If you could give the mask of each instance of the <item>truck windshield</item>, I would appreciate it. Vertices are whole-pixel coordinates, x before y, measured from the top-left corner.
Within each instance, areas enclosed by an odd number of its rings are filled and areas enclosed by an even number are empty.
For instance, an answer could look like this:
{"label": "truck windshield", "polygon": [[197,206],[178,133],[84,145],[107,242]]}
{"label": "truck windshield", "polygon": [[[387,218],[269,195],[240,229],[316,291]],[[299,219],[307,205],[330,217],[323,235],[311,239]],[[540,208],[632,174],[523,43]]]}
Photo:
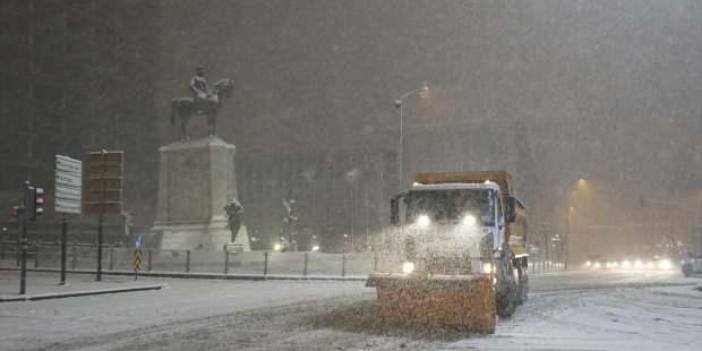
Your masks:
{"label": "truck windshield", "polygon": [[457,221],[467,214],[471,214],[481,221],[482,225],[490,225],[494,224],[494,190],[488,189],[449,189],[445,190],[424,190],[410,191],[405,201],[407,206],[407,222],[414,222],[419,215],[427,215],[433,220],[438,222]]}

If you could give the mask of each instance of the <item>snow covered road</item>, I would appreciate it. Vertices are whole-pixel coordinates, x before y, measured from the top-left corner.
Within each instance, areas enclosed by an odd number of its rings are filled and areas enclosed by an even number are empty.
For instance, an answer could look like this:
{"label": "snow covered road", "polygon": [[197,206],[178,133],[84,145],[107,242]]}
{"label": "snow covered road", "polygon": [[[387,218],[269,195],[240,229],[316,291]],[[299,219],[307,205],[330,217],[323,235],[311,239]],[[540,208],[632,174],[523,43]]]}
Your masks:
{"label": "snow covered road", "polygon": [[[357,282],[298,282],[276,281],[260,282],[189,280],[157,280],[170,286],[164,291],[86,297],[48,301],[0,304],[0,350],[42,349],[63,350],[141,349],[176,350],[206,349],[225,350],[373,350],[415,349],[428,350],[656,350],[664,349],[698,350],[694,343],[702,339],[702,292],[694,289],[702,280],[667,274],[589,273],[591,272],[552,274],[532,277],[530,300],[520,308],[512,319],[500,321],[494,336],[439,335],[413,330],[378,328],[373,321],[374,291]],[[89,279],[75,275],[72,279]]]}

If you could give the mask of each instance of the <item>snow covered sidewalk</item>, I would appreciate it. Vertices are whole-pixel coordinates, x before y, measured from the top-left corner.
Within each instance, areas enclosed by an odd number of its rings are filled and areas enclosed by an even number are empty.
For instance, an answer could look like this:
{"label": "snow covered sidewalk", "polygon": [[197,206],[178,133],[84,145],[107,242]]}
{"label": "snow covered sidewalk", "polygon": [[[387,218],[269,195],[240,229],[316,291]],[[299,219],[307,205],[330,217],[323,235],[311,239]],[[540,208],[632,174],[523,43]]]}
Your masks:
{"label": "snow covered sidewalk", "polygon": [[58,284],[59,280],[58,274],[33,273],[27,274],[27,294],[19,295],[19,272],[0,272],[0,302],[31,301],[60,298],[103,294],[136,291],[155,290],[161,289],[165,285],[137,281],[124,277],[119,278],[111,277],[103,277],[103,281],[97,282],[94,275],[72,276],[65,286]]}

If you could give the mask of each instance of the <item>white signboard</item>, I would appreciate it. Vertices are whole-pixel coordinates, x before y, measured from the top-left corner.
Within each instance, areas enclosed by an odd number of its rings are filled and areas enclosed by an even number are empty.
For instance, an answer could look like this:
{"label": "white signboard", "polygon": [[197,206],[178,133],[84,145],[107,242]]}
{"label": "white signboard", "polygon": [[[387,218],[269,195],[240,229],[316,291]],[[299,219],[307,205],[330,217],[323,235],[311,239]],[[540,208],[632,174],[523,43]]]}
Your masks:
{"label": "white signboard", "polygon": [[66,156],[56,155],[55,193],[55,212],[59,213],[76,214],[81,214],[82,182],[82,161],[70,158]]}

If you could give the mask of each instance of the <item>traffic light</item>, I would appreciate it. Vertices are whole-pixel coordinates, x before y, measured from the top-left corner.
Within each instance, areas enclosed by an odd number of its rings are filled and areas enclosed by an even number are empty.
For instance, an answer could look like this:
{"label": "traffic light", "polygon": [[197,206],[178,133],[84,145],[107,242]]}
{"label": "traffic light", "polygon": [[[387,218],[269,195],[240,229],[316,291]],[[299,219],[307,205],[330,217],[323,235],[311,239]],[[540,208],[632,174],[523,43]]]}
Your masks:
{"label": "traffic light", "polygon": [[30,215],[31,221],[35,221],[38,217],[43,215],[44,209],[43,207],[45,202],[45,192],[43,188],[38,187],[34,187],[31,191],[31,198],[33,201],[33,210]]}
{"label": "traffic light", "polygon": [[44,209],[43,207],[45,202],[45,192],[43,188],[31,186],[28,186],[27,189],[25,205],[26,203],[26,215],[28,215],[30,221],[36,221],[39,216],[43,215]]}

